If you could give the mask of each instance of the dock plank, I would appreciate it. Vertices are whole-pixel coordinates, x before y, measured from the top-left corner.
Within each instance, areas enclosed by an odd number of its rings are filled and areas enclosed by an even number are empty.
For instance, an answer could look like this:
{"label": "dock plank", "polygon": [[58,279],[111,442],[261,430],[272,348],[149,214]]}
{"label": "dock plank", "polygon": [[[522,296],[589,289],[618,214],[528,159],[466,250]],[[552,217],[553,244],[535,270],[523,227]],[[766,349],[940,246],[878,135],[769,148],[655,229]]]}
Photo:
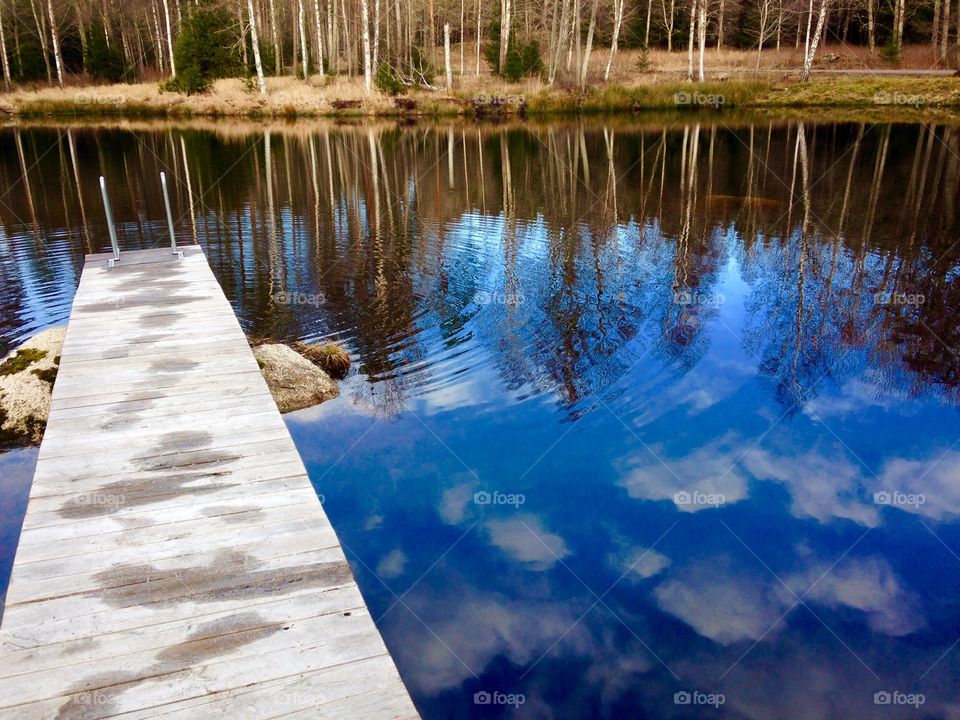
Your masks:
{"label": "dock plank", "polygon": [[259,370],[234,313],[199,247],[190,247],[181,262],[164,249],[124,253],[115,268],[107,269],[104,255],[87,256],[67,331],[46,434],[41,447],[0,628],[0,718],[274,718],[419,718],[417,712],[363,600],[341,546]]}

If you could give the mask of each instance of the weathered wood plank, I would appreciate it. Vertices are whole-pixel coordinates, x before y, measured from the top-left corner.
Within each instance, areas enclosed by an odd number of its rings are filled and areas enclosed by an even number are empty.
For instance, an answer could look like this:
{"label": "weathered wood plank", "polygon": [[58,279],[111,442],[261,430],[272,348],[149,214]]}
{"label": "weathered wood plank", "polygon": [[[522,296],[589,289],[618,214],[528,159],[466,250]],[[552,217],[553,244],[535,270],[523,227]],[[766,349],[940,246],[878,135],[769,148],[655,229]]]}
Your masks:
{"label": "weathered wood plank", "polygon": [[124,253],[117,268],[107,270],[104,255],[89,256],[75,300],[10,585],[0,636],[0,717],[35,718],[179,717],[262,718],[274,717],[411,718],[419,717],[360,595],[346,558],[261,375],[237,320],[199,248],[188,248],[182,263],[163,250]]}

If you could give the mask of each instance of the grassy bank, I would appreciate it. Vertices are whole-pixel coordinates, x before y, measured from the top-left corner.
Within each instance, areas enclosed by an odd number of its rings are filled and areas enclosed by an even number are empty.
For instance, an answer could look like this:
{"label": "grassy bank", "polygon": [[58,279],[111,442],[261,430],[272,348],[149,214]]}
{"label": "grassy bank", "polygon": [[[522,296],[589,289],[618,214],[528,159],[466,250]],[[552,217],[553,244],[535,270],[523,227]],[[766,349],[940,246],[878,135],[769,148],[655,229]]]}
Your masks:
{"label": "grassy bank", "polygon": [[156,83],[18,91],[0,96],[0,110],[12,117],[157,117],[174,118],[209,117],[287,118],[329,116],[476,116],[585,114],[653,110],[675,110],[823,108],[860,108],[874,112],[929,112],[960,109],[960,77],[854,77],[819,77],[804,85],[792,80],[733,79],[691,83],[664,76],[650,81],[599,85],[582,92],[530,82],[513,85],[498,82],[474,83],[451,92],[416,90],[398,99],[376,92],[367,94],[358,80],[318,78],[302,81],[289,78],[271,78],[268,97],[262,97],[241,80],[220,80],[208,94],[189,96],[160,91]]}

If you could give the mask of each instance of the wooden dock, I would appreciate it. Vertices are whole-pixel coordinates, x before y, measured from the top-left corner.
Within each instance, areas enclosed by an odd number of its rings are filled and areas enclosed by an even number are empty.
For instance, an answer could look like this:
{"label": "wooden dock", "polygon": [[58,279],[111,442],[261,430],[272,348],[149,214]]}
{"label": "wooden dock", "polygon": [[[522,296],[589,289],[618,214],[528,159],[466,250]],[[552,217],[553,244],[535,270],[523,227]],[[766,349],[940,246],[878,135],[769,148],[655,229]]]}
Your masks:
{"label": "wooden dock", "polygon": [[188,247],[181,262],[166,249],[124,253],[115,268],[107,269],[107,255],[88,256],[74,303],[0,630],[0,718],[337,718],[419,718],[366,606],[341,548],[233,312],[199,248]]}

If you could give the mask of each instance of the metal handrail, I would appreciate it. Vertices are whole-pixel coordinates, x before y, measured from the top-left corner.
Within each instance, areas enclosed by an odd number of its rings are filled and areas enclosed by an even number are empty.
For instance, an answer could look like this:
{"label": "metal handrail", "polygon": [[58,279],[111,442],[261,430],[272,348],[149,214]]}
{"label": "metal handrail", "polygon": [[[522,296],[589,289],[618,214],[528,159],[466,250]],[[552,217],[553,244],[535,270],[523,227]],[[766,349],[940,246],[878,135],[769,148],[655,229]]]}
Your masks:
{"label": "metal handrail", "polygon": [[[112,246],[113,257],[108,260],[108,267],[112,268],[120,258],[119,246],[111,204],[104,176],[100,176],[100,184],[106,218]],[[183,260],[183,251],[177,249],[177,245],[173,218],[166,176],[164,172],[160,172],[160,177],[164,198],[168,228],[170,234],[171,254],[176,255],[179,260]]]}

